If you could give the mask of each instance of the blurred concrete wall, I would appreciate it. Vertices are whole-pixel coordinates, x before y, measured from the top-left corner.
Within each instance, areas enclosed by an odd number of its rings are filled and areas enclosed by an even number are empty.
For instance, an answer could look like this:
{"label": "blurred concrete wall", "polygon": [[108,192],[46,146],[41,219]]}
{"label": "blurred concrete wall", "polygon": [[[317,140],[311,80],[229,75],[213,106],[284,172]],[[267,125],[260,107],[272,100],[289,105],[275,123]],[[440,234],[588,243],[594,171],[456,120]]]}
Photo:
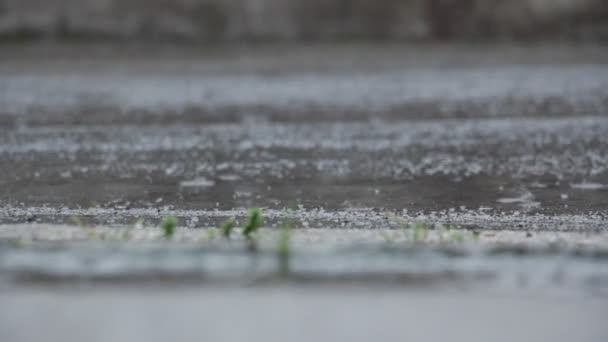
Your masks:
{"label": "blurred concrete wall", "polygon": [[283,40],[384,39],[517,39],[540,38],[608,41],[608,0],[0,0],[0,37],[6,39],[26,40],[31,39],[120,39],[218,41]]}

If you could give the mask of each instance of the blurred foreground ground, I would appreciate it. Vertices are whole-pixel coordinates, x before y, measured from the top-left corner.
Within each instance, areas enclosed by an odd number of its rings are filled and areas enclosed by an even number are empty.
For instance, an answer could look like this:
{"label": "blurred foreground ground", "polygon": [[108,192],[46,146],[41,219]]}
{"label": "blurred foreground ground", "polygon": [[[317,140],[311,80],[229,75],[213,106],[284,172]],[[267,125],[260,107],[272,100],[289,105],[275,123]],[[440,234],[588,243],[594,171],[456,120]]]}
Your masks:
{"label": "blurred foreground ground", "polygon": [[[52,337],[66,341],[78,341],[84,339],[91,341],[165,341],[169,339],[190,340],[236,341],[245,339],[259,341],[308,341],[312,339],[357,341],[407,339],[422,341],[435,341],[445,339],[452,341],[505,341],[519,340],[552,341],[605,341],[608,333],[604,323],[608,307],[605,300],[564,298],[547,300],[542,295],[518,296],[479,294],[475,295],[452,292],[436,294],[387,288],[344,287],[340,288],[301,288],[293,287],[234,289],[205,288],[197,290],[177,288],[173,290],[149,289],[101,289],[91,293],[81,289],[59,290],[20,290],[1,294],[0,325],[2,339],[13,341],[28,341]],[[36,328],[14,329],[24,325]]]}

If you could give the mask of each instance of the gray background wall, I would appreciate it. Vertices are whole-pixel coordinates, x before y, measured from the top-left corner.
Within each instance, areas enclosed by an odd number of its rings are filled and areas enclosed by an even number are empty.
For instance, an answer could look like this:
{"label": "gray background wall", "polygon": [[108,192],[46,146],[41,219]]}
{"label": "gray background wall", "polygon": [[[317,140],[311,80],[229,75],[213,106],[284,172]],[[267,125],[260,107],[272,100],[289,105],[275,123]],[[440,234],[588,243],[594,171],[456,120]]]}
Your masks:
{"label": "gray background wall", "polygon": [[223,41],[278,40],[285,41],[353,39],[521,39],[539,38],[608,41],[608,0],[602,0],[0,0],[0,38],[18,40],[41,39],[110,39]]}

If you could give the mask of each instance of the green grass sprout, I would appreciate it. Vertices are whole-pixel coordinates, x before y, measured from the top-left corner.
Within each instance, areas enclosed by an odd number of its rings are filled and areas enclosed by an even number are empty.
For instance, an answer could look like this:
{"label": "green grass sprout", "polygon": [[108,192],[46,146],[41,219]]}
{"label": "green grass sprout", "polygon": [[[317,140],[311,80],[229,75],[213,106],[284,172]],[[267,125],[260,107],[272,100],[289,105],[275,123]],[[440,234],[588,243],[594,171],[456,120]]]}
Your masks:
{"label": "green grass sprout", "polygon": [[414,225],[413,230],[413,241],[416,243],[425,240],[428,236],[428,225],[424,223],[420,222],[419,222]]}
{"label": "green grass sprout", "polygon": [[450,229],[450,237],[451,241],[459,243],[463,243],[465,241],[465,237],[463,233],[460,229]]}
{"label": "green grass sprout", "polygon": [[402,231],[404,235],[405,241],[407,241],[411,240],[410,234],[412,229],[411,225],[401,217],[398,216],[393,213],[389,212],[385,215],[387,215],[387,219],[392,223],[397,224]]}
{"label": "green grass sprout", "polygon": [[234,219],[227,219],[222,225],[220,229],[221,234],[224,238],[229,239],[230,239],[232,231],[236,224]]}
{"label": "green grass sprout", "polygon": [[141,218],[139,218],[135,223],[123,231],[121,235],[122,240],[129,240],[132,238],[132,234],[133,230],[143,227],[144,220]]}
{"label": "green grass sprout", "polygon": [[437,227],[439,243],[442,244],[444,243],[445,239],[444,235],[445,235],[446,230],[444,225],[442,224],[441,224]]}
{"label": "green grass sprout", "polygon": [[246,224],[243,228],[243,232],[242,233],[245,238],[251,239],[253,234],[257,232],[262,223],[262,216],[260,208],[252,208],[249,213],[249,216]]}
{"label": "green grass sprout", "polygon": [[288,274],[289,270],[289,261],[291,254],[291,242],[293,229],[295,225],[294,210],[289,210],[288,213],[281,226],[281,228],[277,238],[276,247],[277,256],[279,260],[280,274],[284,276]]}
{"label": "green grass sprout", "polygon": [[384,240],[385,243],[389,244],[394,242],[393,237],[392,235],[387,232],[383,231],[380,231],[379,234]]}
{"label": "green grass sprout", "polygon": [[79,217],[73,216],[69,218],[73,223],[81,228],[86,234],[88,239],[96,239],[97,235],[93,226],[84,224],[84,223]]}
{"label": "green grass sprout", "polygon": [[215,228],[209,228],[207,232],[207,240],[209,241],[214,241],[217,235],[217,229]]}
{"label": "green grass sprout", "polygon": [[163,233],[163,237],[168,238],[170,238],[174,236],[178,222],[177,218],[174,216],[169,215],[171,216],[166,216],[162,222],[161,227]]}
{"label": "green grass sprout", "polygon": [[280,269],[280,273],[285,276],[289,271],[289,261],[291,254],[291,249],[292,227],[288,224],[284,224],[281,229],[278,236],[276,244],[276,250],[279,261]]}

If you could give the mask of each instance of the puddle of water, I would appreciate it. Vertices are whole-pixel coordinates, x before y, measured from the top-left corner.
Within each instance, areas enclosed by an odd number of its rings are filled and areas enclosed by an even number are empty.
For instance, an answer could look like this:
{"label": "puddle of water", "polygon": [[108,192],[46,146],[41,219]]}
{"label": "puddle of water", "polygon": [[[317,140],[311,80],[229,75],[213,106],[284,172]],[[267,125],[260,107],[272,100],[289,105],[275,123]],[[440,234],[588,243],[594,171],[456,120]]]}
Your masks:
{"label": "puddle of water", "polygon": [[607,189],[608,187],[604,184],[589,182],[581,182],[583,183],[570,184],[570,187],[574,189],[585,190],[598,190]]}
{"label": "puddle of water", "polygon": [[[348,122],[324,124],[313,121],[294,124],[280,123],[191,125],[129,127],[125,126],[39,127],[0,135],[0,184],[0,206],[18,206],[22,203],[32,207],[47,206],[75,208],[122,206],[132,208],[167,206],[184,210],[217,208],[221,210],[252,206],[275,208],[291,207],[294,202],[305,206],[333,210],[351,208],[405,209],[431,212],[464,206],[469,209],[490,208],[494,211],[540,213],[563,213],[578,214],[602,210],[608,206],[608,198],[600,191],[569,193],[573,186],[589,188],[592,183],[603,184],[608,173],[605,151],[608,122],[604,118],[589,117],[578,119],[478,119],[383,122]],[[575,184],[576,180],[589,173],[594,173],[586,185]],[[531,188],[530,194],[517,191]],[[566,193],[570,196],[565,201],[561,195]]]}
{"label": "puddle of water", "polygon": [[529,209],[537,208],[541,206],[540,202],[535,201],[535,196],[531,192],[527,190],[518,197],[506,198],[499,198],[496,202],[503,204],[516,204],[526,210],[531,210]]}
{"label": "puddle of water", "polygon": [[179,184],[180,189],[191,191],[201,190],[202,189],[212,187],[216,184],[214,181],[202,177],[196,179],[185,181],[181,181]]}

